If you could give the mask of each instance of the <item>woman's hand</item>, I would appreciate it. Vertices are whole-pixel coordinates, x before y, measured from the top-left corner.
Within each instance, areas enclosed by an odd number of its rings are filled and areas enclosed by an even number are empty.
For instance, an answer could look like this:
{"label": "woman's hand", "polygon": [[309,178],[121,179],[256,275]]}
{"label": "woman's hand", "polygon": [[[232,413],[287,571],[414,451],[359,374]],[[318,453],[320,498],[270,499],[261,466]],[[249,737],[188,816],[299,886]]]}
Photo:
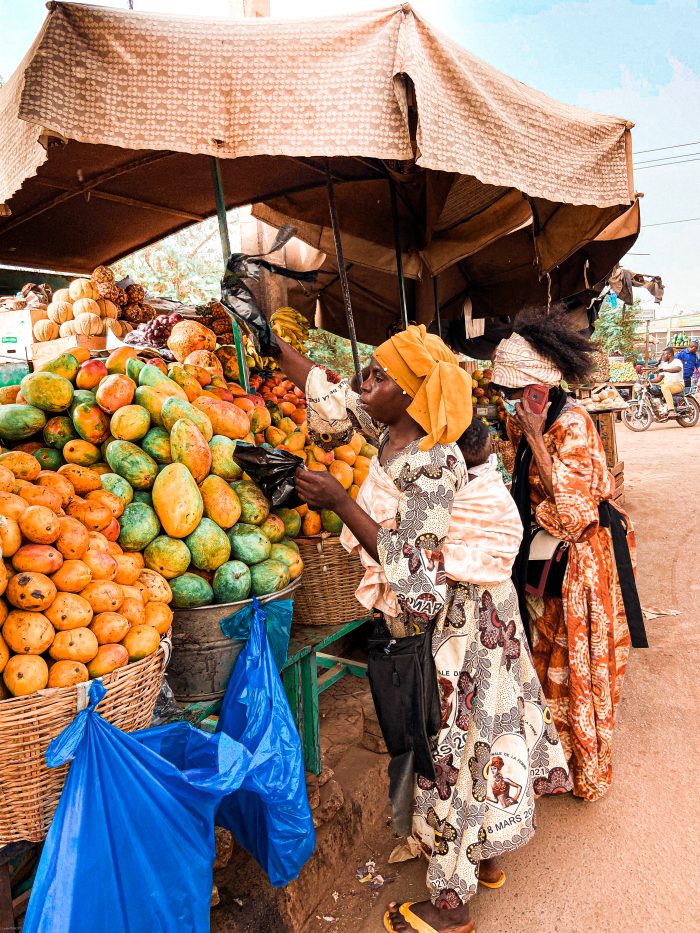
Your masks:
{"label": "woman's hand", "polygon": [[327,509],[337,512],[345,499],[349,498],[344,488],[330,473],[321,471],[317,472],[302,468],[297,469],[295,476],[296,489],[300,497],[314,510]]}
{"label": "woman's hand", "polygon": [[522,398],[517,406],[515,415],[513,416],[516,424],[525,436],[528,441],[536,441],[543,437],[547,414],[551,403],[548,403],[543,412],[538,414],[532,411],[526,398]]}

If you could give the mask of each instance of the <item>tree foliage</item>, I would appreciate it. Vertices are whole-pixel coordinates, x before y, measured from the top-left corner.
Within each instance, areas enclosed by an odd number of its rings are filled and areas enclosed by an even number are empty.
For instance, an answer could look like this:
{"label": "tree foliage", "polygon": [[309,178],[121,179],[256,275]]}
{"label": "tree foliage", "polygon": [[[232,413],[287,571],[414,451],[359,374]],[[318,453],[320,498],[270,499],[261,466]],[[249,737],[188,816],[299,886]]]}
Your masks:
{"label": "tree foliage", "polygon": [[[319,328],[311,331],[307,341],[308,355],[313,361],[334,371],[350,379],[354,374],[354,365],[350,341],[346,339]],[[363,367],[368,365],[374,348],[362,343],[358,344],[360,360]]]}
{"label": "tree foliage", "polygon": [[620,302],[614,308],[607,299],[602,304],[599,317],[595,327],[594,338],[598,340],[605,352],[609,355],[619,351],[625,359],[634,362],[637,356],[635,345],[638,341],[637,333],[638,323],[638,313],[640,309],[640,301],[636,299],[632,305],[627,305]]}

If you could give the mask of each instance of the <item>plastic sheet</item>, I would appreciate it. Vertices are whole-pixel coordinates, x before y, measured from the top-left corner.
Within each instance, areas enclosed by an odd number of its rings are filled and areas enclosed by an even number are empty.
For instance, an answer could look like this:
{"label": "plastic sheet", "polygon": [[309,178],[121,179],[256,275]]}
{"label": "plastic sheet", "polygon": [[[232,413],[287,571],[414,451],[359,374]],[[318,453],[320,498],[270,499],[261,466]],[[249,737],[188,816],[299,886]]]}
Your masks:
{"label": "plastic sheet", "polygon": [[305,463],[302,459],[287,451],[250,445],[237,442],[234,457],[239,466],[258,484],[273,507],[285,506],[294,507],[301,502],[296,492],[295,473]]}
{"label": "plastic sheet", "polygon": [[262,615],[254,612],[251,621],[251,633],[248,643],[238,658],[220,712],[217,728],[242,744],[253,756],[253,767],[244,788],[222,802],[217,815],[217,823],[233,832],[238,842],[251,852],[267,873],[272,885],[281,886],[292,880],[313,852],[315,845],[315,834],[306,789],[303,759],[299,736],[266,638]]}
{"label": "plastic sheet", "polygon": [[249,640],[253,618],[258,614],[267,633],[268,642],[278,671],[280,672],[286,661],[293,614],[293,600],[278,600],[261,605],[255,596],[252,603],[221,620],[220,625],[222,632],[227,638],[245,643]]}

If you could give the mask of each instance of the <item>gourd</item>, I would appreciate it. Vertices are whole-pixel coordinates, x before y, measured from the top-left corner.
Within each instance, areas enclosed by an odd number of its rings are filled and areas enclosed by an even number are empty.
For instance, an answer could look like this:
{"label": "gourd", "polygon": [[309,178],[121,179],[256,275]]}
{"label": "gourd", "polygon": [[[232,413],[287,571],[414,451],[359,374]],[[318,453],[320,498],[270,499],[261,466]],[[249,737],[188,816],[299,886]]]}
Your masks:
{"label": "gourd", "polygon": [[73,305],[73,314],[76,319],[83,314],[92,314],[100,317],[100,308],[97,300],[89,298],[82,298],[75,301]]}
{"label": "gourd", "polygon": [[54,301],[47,308],[48,319],[59,325],[65,322],[73,319],[73,305],[67,301],[62,301],[58,302]]}
{"label": "gourd", "polygon": [[104,324],[99,315],[92,313],[85,313],[80,315],[74,320],[75,333],[87,336],[100,336],[104,331]]}
{"label": "gourd", "polygon": [[59,336],[59,325],[49,319],[41,319],[34,324],[33,333],[37,341],[42,342],[53,340]]}
{"label": "gourd", "polygon": [[96,302],[99,308],[100,316],[105,319],[117,319],[120,310],[117,307],[112,301],[105,299],[98,299]]}
{"label": "gourd", "polygon": [[125,335],[133,330],[133,326],[127,322],[110,318],[105,320],[106,327],[118,338],[122,339]]}
{"label": "gourd", "polygon": [[74,336],[76,332],[75,327],[75,321],[71,319],[62,323],[61,323],[59,331],[61,337]]}
{"label": "gourd", "polygon": [[72,303],[72,299],[68,288],[56,290],[53,294],[52,301],[54,303],[68,302]]}
{"label": "gourd", "polygon": [[100,296],[93,282],[88,279],[77,279],[70,283],[69,289],[70,299],[75,302],[81,299],[86,298],[95,300]]}

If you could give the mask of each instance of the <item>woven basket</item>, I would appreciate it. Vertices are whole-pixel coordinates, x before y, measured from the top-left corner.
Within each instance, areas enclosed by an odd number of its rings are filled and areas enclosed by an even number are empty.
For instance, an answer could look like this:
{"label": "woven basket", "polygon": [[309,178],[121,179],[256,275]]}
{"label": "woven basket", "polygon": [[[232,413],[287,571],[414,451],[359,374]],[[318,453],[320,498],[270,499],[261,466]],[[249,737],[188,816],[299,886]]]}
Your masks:
{"label": "woven basket", "polygon": [[494,439],[493,444],[493,448],[496,453],[500,454],[504,466],[508,473],[513,474],[516,456],[516,451],[511,441],[507,439]]}
{"label": "woven basket", "polygon": [[301,585],[295,594],[294,607],[294,622],[307,625],[328,625],[351,621],[367,614],[367,610],[355,599],[355,592],[364,574],[364,570],[358,556],[347,552],[341,545],[338,537],[319,537],[296,538],[304,563],[304,571]]}
{"label": "woven basket", "polygon": [[[78,711],[78,698],[84,692],[75,687],[49,689],[32,696],[0,700],[0,846],[17,841],[41,842],[45,837],[61,794],[68,767],[48,768],[44,755],[50,741],[72,722]],[[101,678],[108,693],[96,708],[106,720],[126,732],[150,726],[170,648],[162,645],[154,654]]]}

